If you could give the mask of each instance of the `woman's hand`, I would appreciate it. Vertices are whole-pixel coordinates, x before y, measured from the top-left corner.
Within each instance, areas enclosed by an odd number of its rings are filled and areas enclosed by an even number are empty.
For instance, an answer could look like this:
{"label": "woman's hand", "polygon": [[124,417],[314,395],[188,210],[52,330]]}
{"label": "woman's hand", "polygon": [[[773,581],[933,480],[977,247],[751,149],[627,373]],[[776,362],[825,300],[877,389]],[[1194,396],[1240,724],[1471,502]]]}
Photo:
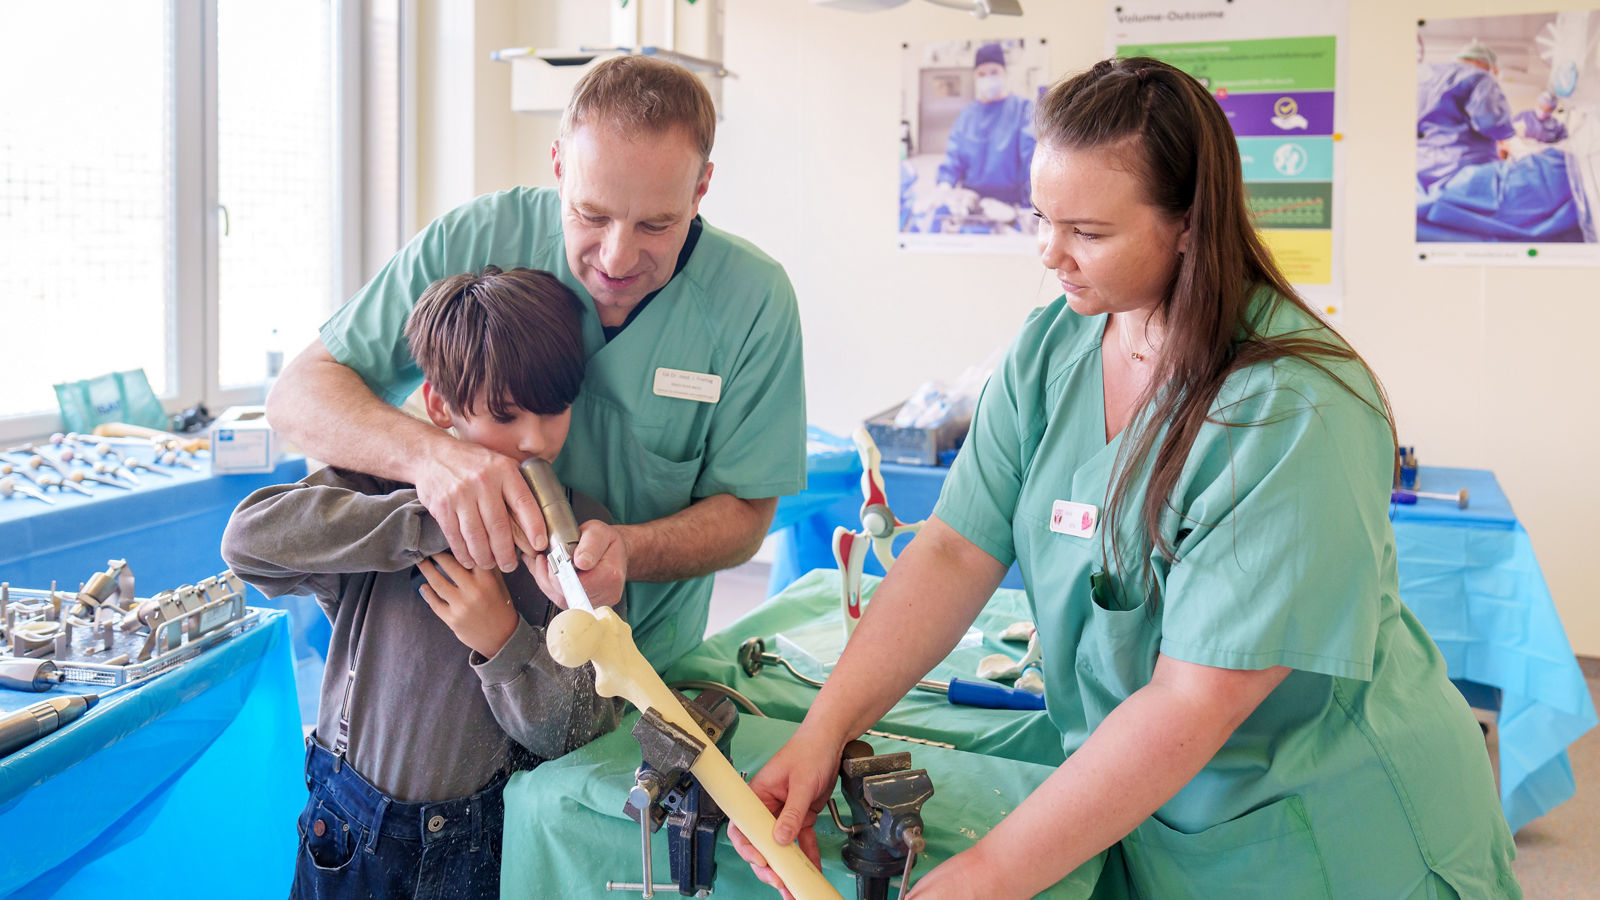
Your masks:
{"label": "woman's hand", "polygon": [[[913,877],[913,887],[907,896],[909,900],[990,900],[1011,896],[1002,885],[1000,875],[984,865],[976,847],[950,858],[919,878]],[[1023,893],[1014,896],[1027,896]]]}
{"label": "woman's hand", "polygon": [[[595,608],[617,605],[621,601],[627,573],[627,549],[619,531],[613,526],[597,520],[590,520],[581,524],[579,541],[573,551],[573,562],[580,581]],[[569,606],[546,554],[525,560],[540,589],[551,602],[563,609]]]}
{"label": "woman's hand", "polygon": [[519,617],[498,570],[491,568],[466,569],[449,551],[418,562],[418,568],[428,583],[420,587],[420,593],[433,611],[452,631],[460,641],[486,659],[498,653],[516,629]]}
{"label": "woman's hand", "polygon": [[[798,839],[802,850],[814,865],[821,865],[814,824],[837,780],[842,748],[842,742],[809,735],[803,725],[750,782],[750,787],[778,819],[771,838],[781,846]],[[729,836],[737,852],[748,863],[759,880],[782,891],[785,897],[791,897],[774,871],[769,868],[760,852],[745,835],[730,823]]]}

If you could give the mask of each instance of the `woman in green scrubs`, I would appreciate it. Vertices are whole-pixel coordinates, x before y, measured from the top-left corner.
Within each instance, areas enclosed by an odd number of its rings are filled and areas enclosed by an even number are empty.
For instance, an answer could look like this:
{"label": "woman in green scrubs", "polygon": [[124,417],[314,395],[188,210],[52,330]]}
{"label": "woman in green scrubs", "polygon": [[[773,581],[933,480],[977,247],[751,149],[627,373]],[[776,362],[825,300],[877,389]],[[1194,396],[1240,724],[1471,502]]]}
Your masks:
{"label": "woman in green scrubs", "polygon": [[[846,652],[797,733],[751,783],[779,816],[775,837],[815,847],[811,826],[834,782],[839,754],[954,647],[1015,560],[1020,565],[1041,640],[1049,715],[1061,732],[1067,761],[988,835],[919,879],[913,897],[1027,897],[1065,880],[1100,898],[1518,897],[1512,840],[1500,810],[1481,733],[1431,641],[1398,596],[1394,538],[1387,515],[1395,436],[1382,393],[1360,357],[1296,297],[1254,231],[1247,211],[1237,148],[1224,112],[1194,79],[1154,59],[1108,60],[1054,87],[1039,107],[1032,183],[1041,257],[1065,295],[1032,315],[987,387],[933,517],[881,585]],[[740,852],[772,883],[759,855],[740,839]]]}

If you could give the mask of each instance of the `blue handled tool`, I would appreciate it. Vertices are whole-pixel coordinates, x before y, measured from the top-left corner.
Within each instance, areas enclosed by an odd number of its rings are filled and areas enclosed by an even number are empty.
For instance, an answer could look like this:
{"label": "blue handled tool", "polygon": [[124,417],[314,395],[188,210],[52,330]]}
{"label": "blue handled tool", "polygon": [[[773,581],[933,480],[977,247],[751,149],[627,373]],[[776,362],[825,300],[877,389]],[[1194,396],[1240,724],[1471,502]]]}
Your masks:
{"label": "blue handled tool", "polygon": [[1437,493],[1399,489],[1391,491],[1391,502],[1404,505],[1413,505],[1417,503],[1419,498],[1439,500],[1456,503],[1459,509],[1467,509],[1469,504],[1469,491],[1463,487],[1457,494]]}
{"label": "blue handled tool", "polygon": [[1021,710],[1046,710],[1045,697],[1027,691],[992,683],[951,679],[948,683],[929,680],[918,681],[917,687],[926,690],[946,693],[950,703],[985,708]]}

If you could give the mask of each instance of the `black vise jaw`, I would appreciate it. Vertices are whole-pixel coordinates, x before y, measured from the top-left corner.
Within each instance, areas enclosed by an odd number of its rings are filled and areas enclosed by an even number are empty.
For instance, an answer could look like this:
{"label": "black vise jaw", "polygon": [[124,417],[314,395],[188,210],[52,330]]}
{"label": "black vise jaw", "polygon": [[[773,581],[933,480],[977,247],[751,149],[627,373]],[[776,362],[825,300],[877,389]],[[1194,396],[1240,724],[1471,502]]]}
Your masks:
{"label": "black vise jaw", "polygon": [[871,746],[862,741],[852,741],[845,749],[840,769],[841,788],[851,811],[849,838],[843,850],[844,863],[858,876],[859,897],[881,896],[891,877],[902,873],[909,851],[922,851],[923,821],[920,810],[935,791],[925,769],[911,769],[910,754],[905,752],[873,756]]}
{"label": "black vise jaw", "polygon": [[[689,771],[707,745],[699,737],[666,720],[653,708],[644,712],[631,732],[640,745],[642,759],[624,809],[629,818],[654,832],[666,826],[671,875],[682,896],[704,896],[710,893],[716,872],[715,847],[717,836],[728,818]],[[707,690],[692,701],[674,692],[706,736],[727,755],[737,723],[737,708],[730,698]]]}

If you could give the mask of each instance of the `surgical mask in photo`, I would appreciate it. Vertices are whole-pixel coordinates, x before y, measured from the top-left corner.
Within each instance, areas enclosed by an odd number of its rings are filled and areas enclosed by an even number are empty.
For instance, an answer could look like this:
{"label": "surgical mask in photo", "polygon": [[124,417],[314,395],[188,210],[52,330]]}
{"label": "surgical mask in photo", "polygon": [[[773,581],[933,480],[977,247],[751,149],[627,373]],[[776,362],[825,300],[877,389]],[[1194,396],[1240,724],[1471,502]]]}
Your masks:
{"label": "surgical mask in photo", "polygon": [[974,82],[974,93],[977,100],[984,102],[993,102],[1002,98],[1007,92],[1004,75],[1000,75],[976,76]]}

